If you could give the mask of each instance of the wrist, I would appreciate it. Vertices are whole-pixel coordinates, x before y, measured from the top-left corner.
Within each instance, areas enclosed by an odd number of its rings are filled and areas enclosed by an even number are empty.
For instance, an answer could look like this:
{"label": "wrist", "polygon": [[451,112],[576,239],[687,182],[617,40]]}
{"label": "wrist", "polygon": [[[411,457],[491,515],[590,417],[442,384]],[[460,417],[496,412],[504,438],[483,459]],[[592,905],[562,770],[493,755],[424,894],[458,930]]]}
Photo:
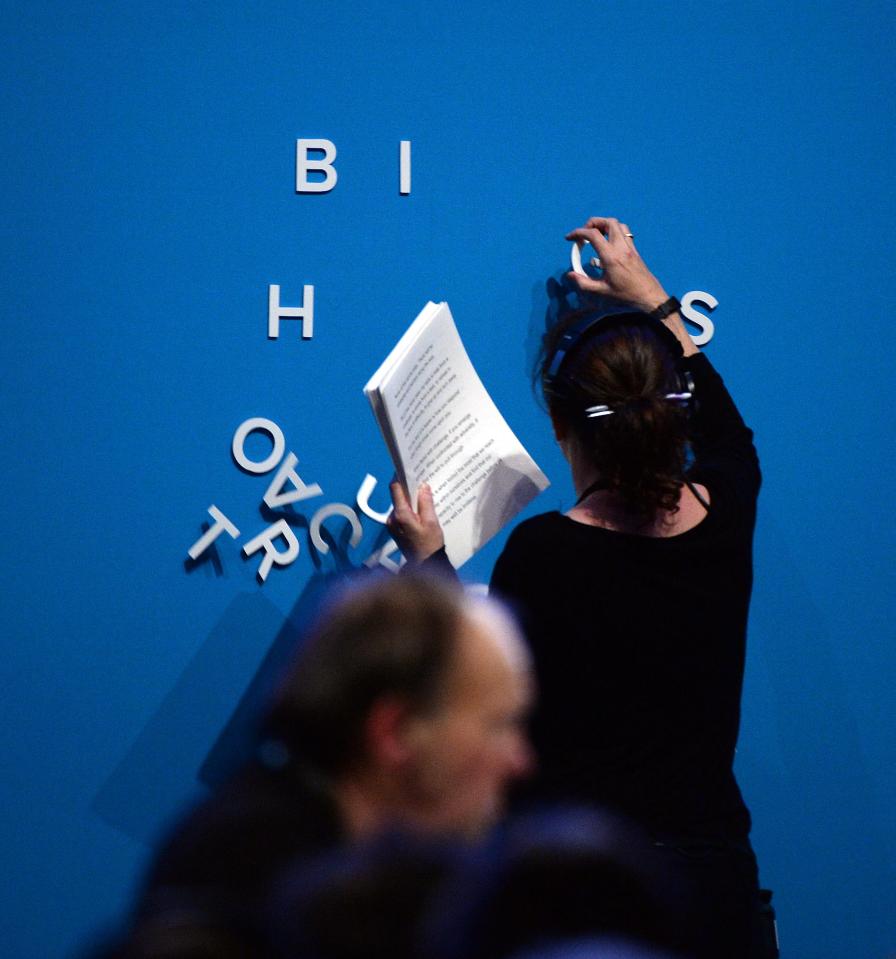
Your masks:
{"label": "wrist", "polygon": [[653,315],[674,335],[681,345],[684,357],[688,357],[700,352],[699,349],[690,336],[682,320],[680,313],[680,304],[676,298],[670,298],[656,308]]}
{"label": "wrist", "polygon": [[665,322],[670,318],[678,315],[681,305],[679,301],[676,297],[672,296],[666,299],[651,310],[647,314],[650,319],[657,321]]}
{"label": "wrist", "polygon": [[637,308],[646,313],[651,313],[669,299],[669,295],[661,285],[658,284],[645,292],[633,303]]}

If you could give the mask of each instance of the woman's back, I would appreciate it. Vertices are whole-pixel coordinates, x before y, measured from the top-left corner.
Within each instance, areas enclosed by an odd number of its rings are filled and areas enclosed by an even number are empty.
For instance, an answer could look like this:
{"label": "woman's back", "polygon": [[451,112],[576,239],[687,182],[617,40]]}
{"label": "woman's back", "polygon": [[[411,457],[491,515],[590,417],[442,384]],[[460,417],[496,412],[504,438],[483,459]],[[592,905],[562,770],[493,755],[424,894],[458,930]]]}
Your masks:
{"label": "woman's back", "polygon": [[700,406],[693,419],[695,463],[690,474],[709,491],[710,509],[702,520],[676,536],[639,535],[587,524],[554,511],[525,522],[514,531],[494,570],[491,586],[519,612],[535,656],[540,698],[532,735],[542,765],[533,789],[540,796],[579,798],[614,806],[660,833],[745,836],[750,822],[731,770],[738,728],[748,606],[752,582],[752,539],[759,474],[752,438],[718,376],[702,354],[684,361],[694,376]]}
{"label": "woman's back", "polygon": [[[639,313],[603,317],[579,311],[549,336],[540,373],[556,437],[569,463],[582,511],[544,514],[520,525],[510,537],[493,573],[492,587],[516,607],[533,648],[540,694],[532,733],[541,766],[532,790],[540,798],[578,799],[609,805],[641,821],[653,834],[653,847],[692,895],[694,928],[701,930],[693,952],[702,959],[770,956],[761,934],[757,866],[747,838],[751,822],[731,770],[738,730],[748,608],[752,582],[752,542],[760,475],[751,435],[718,376],[687,334],[678,307],[637,253],[630,228],[613,218],[593,217],[565,237],[581,246],[588,242],[598,254],[600,275],[567,274],[581,295],[594,295]],[[388,526],[409,560],[446,563],[432,491],[420,488],[417,511],[411,510],[406,494],[393,486],[394,513]],[[704,516],[685,490],[684,482],[708,491],[709,509]]]}

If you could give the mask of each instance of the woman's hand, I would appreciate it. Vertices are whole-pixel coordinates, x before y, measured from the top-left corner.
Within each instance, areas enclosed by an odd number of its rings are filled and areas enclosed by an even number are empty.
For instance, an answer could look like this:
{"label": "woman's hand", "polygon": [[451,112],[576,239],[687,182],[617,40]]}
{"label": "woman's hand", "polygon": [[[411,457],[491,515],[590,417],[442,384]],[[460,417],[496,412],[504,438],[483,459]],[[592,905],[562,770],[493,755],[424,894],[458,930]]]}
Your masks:
{"label": "woman's hand", "polygon": [[[604,296],[629,304],[647,314],[667,300],[668,296],[662,285],[649,270],[634,245],[633,235],[628,226],[613,218],[591,217],[585,226],[572,231],[566,236],[568,240],[589,242],[598,253],[603,275],[599,278],[594,278],[571,271],[566,275],[580,291]],[[700,351],[689,335],[679,314],[675,312],[664,318],[662,322],[677,337],[685,356],[690,356]]]}
{"label": "woman's hand", "polygon": [[421,562],[444,547],[444,535],[435,511],[432,490],[426,482],[419,487],[417,498],[418,512],[413,511],[401,483],[396,480],[389,484],[393,507],[386,524],[392,536],[407,559],[413,562]]}
{"label": "woman's hand", "polygon": [[598,254],[603,275],[599,278],[594,278],[571,271],[566,275],[578,289],[586,293],[592,293],[628,303],[645,312],[649,312],[669,298],[658,280],[652,274],[637,251],[630,228],[614,218],[591,217],[584,226],[572,231],[566,236],[567,240],[589,242]]}

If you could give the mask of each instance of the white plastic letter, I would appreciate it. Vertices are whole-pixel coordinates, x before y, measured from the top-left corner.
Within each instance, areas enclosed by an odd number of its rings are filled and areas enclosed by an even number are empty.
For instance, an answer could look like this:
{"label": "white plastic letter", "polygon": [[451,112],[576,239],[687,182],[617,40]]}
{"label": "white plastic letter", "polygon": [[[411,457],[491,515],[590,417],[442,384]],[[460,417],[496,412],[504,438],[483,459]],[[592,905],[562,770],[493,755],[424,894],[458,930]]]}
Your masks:
{"label": "white plastic letter", "polygon": [[[243,546],[243,553],[248,557],[263,548],[265,553],[257,572],[259,579],[264,582],[275,562],[278,566],[289,566],[300,553],[300,545],[297,538],[285,519],[281,519],[264,530],[254,538]],[[281,536],[286,542],[288,548],[284,551],[278,551],[274,545],[274,541]]]}
{"label": "white plastic letter", "polygon": [[[232,440],[232,453],[239,466],[250,473],[262,474],[273,469],[282,458],[285,451],[285,439],[283,433],[277,425],[268,419],[259,417],[255,417],[246,420],[237,429]],[[269,434],[273,443],[273,448],[269,456],[260,462],[250,460],[245,453],[244,446],[246,438],[254,431],[263,431]]]}
{"label": "white plastic letter", "polygon": [[372,568],[377,565],[381,565],[393,572],[398,572],[403,564],[407,561],[401,556],[399,562],[391,559],[391,555],[398,551],[399,547],[393,539],[389,539],[382,547],[374,552],[364,563],[365,567]]}
{"label": "white plastic letter", "polygon": [[348,520],[352,529],[352,534],[349,542],[352,548],[357,546],[363,536],[363,528],[355,512],[345,504],[337,503],[331,503],[318,510],[313,517],[310,524],[310,534],[312,542],[317,550],[322,554],[327,554],[330,548],[321,535],[320,529],[324,521],[329,517],[335,515],[340,515]]}
{"label": "white plastic letter", "polygon": [[[318,484],[306,485],[294,470],[299,460],[291,451],[286,457],[264,496],[264,502],[269,508],[274,508],[320,495],[324,492]],[[281,491],[287,480],[292,482],[295,487],[293,491],[285,493]]]}
{"label": "white plastic letter", "polygon": [[385,524],[391,511],[381,512],[377,512],[370,506],[369,501],[370,496],[377,484],[376,478],[372,475],[367,473],[357,493],[356,500],[358,506],[362,513],[371,519],[381,524]]}
{"label": "white plastic letter", "polygon": [[280,285],[269,285],[269,299],[268,338],[275,339],[279,337],[279,323],[281,319],[302,319],[302,339],[310,339],[313,335],[314,301],[314,286],[305,284],[303,288],[303,302],[301,307],[280,307]]}
{"label": "white plastic letter", "polygon": [[703,346],[711,340],[714,334],[714,324],[710,318],[696,310],[692,304],[697,303],[703,304],[712,312],[718,305],[718,300],[708,292],[696,290],[686,293],[681,300],[681,312],[686,320],[700,328],[702,332],[692,338],[696,346]]}
{"label": "white plastic letter", "polygon": [[[590,245],[587,241],[581,240],[577,240],[572,243],[570,253],[570,262],[572,267],[575,272],[583,276],[588,276],[587,272],[583,269],[581,251],[585,245]],[[592,267],[597,268],[601,268],[600,262],[598,256],[593,256],[589,262]]]}
{"label": "white plastic letter", "polygon": [[[337,182],[338,175],[333,163],[337,154],[336,148],[332,141],[325,139],[296,139],[296,193],[321,193],[328,192],[334,188]],[[309,171],[323,172],[324,180],[308,180]],[[309,151],[323,151],[323,157],[314,159],[309,158]]]}
{"label": "white plastic letter", "polygon": [[411,141],[403,139],[400,143],[400,194],[408,196],[411,192]]}
{"label": "white plastic letter", "polygon": [[211,505],[207,511],[216,522],[190,548],[187,553],[191,560],[196,560],[224,530],[234,539],[239,536],[239,530],[215,505]]}

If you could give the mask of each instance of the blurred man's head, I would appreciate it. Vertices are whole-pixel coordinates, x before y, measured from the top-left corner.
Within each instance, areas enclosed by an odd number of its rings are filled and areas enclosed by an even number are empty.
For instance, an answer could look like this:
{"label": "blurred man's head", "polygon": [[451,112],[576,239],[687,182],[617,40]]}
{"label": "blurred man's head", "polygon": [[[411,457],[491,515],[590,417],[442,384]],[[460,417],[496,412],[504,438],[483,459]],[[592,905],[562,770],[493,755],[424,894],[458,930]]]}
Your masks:
{"label": "blurred man's head", "polygon": [[414,749],[413,761],[408,765],[407,795],[414,795],[421,818],[434,829],[447,829],[474,834],[500,817],[508,786],[531,771],[534,759],[524,730],[532,699],[532,682],[528,652],[508,615],[494,603],[481,597],[464,599],[457,625],[452,659],[444,676],[439,707],[429,715],[412,718],[409,728]]}
{"label": "blurred man's head", "polygon": [[528,654],[512,621],[497,604],[431,579],[402,576],[376,580],[346,594],[326,612],[283,687],[268,724],[268,735],[284,744],[291,755],[329,778],[351,834],[363,835],[391,822],[421,830],[474,834],[499,816],[508,785],[528,772],[533,760],[523,729],[532,694]]}

